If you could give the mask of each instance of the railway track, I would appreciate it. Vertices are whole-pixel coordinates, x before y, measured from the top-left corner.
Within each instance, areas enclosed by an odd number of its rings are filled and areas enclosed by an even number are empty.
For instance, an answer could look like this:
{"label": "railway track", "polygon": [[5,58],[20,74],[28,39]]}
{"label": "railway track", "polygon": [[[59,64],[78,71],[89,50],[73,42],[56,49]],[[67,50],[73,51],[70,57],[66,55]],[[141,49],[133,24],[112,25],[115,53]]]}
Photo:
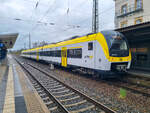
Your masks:
{"label": "railway track", "polygon": [[[117,86],[115,87],[123,88],[134,93],[144,95],[142,96],[150,97],[150,86],[143,85],[134,83],[124,80],[114,80],[114,82],[111,78],[111,80],[98,80],[101,82],[106,83],[110,85]],[[45,69],[44,68],[45,72],[49,70],[50,69]],[[41,67],[39,64],[38,67],[43,68],[45,67]],[[70,72],[73,73],[77,73],[75,72]]]}
{"label": "railway track", "polygon": [[[150,97],[150,87],[148,86],[143,85],[134,83],[127,81],[123,80],[119,81],[121,80],[116,81],[115,79],[115,81],[111,80],[98,80],[101,82],[106,83],[110,85],[117,86],[115,87],[123,88],[134,93],[144,95],[142,96]],[[48,74],[47,72],[49,72],[49,69],[42,66],[38,64],[38,66],[36,63],[37,67],[43,68],[43,70],[41,70]],[[28,63],[31,65],[33,64]],[[53,74],[55,74],[54,72]]]}
{"label": "railway track", "polygon": [[117,87],[123,88],[137,94],[140,94],[147,97],[150,97],[150,88],[149,87],[137,84],[126,81],[117,81],[117,84],[116,82],[108,81],[104,81],[107,83],[111,85],[113,85]]}
{"label": "railway track", "polygon": [[[101,82],[106,83],[110,85],[113,85],[120,88],[123,88],[134,93],[144,95],[142,96],[150,97],[150,86],[143,85],[130,82],[130,81],[123,80],[119,80],[115,81],[117,80],[113,81],[112,79],[110,80],[98,80]],[[49,69],[44,69],[43,68],[43,72],[45,70],[46,73]],[[45,68],[40,66],[42,65],[39,65],[36,67]],[[73,72],[73,73],[77,73],[75,72]],[[72,70],[71,72],[72,74]]]}
{"label": "railway track", "polygon": [[32,83],[35,88],[39,94],[50,111],[50,112],[55,113],[63,112],[66,113],[80,113],[78,112],[87,113],[116,113],[113,110],[100,103],[79,91],[67,85],[61,81],[60,81],[54,77],[39,68],[33,65],[20,61],[16,59],[16,60],[23,68],[28,74],[28,76]]}

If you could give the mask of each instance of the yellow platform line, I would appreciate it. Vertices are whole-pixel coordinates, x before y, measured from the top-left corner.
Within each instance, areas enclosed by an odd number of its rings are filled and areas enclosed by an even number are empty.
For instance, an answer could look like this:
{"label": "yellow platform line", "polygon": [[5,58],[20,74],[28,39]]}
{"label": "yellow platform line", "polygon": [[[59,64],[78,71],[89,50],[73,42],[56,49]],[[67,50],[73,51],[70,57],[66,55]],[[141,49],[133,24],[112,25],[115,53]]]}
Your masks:
{"label": "yellow platform line", "polygon": [[10,66],[8,75],[8,79],[6,89],[5,101],[4,104],[3,113],[15,113],[15,106],[14,91],[14,84],[13,75],[12,66]]}

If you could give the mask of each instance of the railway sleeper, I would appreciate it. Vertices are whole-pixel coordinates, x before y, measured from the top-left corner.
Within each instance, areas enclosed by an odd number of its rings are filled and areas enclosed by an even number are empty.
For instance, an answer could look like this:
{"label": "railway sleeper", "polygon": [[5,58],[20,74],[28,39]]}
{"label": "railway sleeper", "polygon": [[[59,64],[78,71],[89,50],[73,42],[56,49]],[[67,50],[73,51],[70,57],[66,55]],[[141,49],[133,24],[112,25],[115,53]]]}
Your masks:
{"label": "railway sleeper", "polygon": [[40,88],[42,87],[39,87],[35,89],[38,91],[43,90]]}
{"label": "railway sleeper", "polygon": [[74,93],[75,94],[71,94],[67,96],[64,96],[56,99],[60,100],[65,100],[71,98],[73,98],[79,96],[78,94]]}
{"label": "railway sleeper", "polygon": [[51,89],[55,89],[63,86],[61,85],[57,85],[53,87],[52,86],[48,88]]}
{"label": "railway sleeper", "polygon": [[75,94],[73,91],[72,93],[70,93],[62,95],[55,96],[56,98],[60,98],[69,96]]}
{"label": "railway sleeper", "polygon": [[82,100],[82,101],[70,104],[66,105],[63,106],[68,107],[79,106],[81,104],[83,104],[87,102],[87,100]]}
{"label": "railway sleeper", "polygon": [[[74,112],[76,111],[81,112],[82,111],[83,112],[88,110],[85,108],[89,108],[87,107],[94,105],[92,104],[90,103],[85,100],[84,100],[79,103],[75,103],[71,105],[68,105],[67,108],[69,111]],[[94,107],[95,107],[96,106],[94,106]]]}
{"label": "railway sleeper", "polygon": [[77,110],[72,111],[69,113],[75,113],[84,112],[92,109],[96,107],[93,105],[89,106],[88,107]]}
{"label": "railway sleeper", "polygon": [[48,81],[49,84],[59,83],[57,81],[53,80],[52,81]]}
{"label": "railway sleeper", "polygon": [[38,93],[43,93],[45,91],[43,90],[37,90]]}
{"label": "railway sleeper", "polygon": [[47,106],[54,103],[52,102],[54,101],[47,101],[49,102],[45,102],[45,103]]}
{"label": "railway sleeper", "polygon": [[59,108],[56,106],[54,107],[47,108],[50,110],[48,111],[53,111]]}
{"label": "railway sleeper", "polygon": [[49,100],[49,97],[48,96],[43,98],[42,97],[43,101],[48,100]]}
{"label": "railway sleeper", "polygon": [[43,92],[43,93],[38,94],[41,96],[45,96],[47,94]]}
{"label": "railway sleeper", "polygon": [[40,95],[41,98],[44,98],[48,96],[45,94]]}
{"label": "railway sleeper", "polygon": [[64,102],[69,101],[80,98],[80,96],[76,96],[71,98],[65,99],[60,100],[60,102]]}
{"label": "railway sleeper", "polygon": [[51,93],[55,95],[56,94],[66,93],[70,91],[71,90],[67,89],[62,91],[57,92],[53,92]]}
{"label": "railway sleeper", "polygon": [[51,91],[55,91],[65,89],[67,87],[59,87],[61,88],[51,89]]}

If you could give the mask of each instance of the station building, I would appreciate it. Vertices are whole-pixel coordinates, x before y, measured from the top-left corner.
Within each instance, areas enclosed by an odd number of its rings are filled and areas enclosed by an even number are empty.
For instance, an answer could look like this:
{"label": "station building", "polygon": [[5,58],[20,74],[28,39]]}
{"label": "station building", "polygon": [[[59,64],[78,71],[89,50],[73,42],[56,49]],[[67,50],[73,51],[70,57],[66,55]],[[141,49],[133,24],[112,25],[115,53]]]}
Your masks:
{"label": "station building", "polygon": [[150,10],[149,3],[150,5],[150,0],[114,0],[115,2],[115,26],[116,30],[123,33],[127,38],[131,49],[132,55],[132,68],[136,69],[149,70],[150,70]]}

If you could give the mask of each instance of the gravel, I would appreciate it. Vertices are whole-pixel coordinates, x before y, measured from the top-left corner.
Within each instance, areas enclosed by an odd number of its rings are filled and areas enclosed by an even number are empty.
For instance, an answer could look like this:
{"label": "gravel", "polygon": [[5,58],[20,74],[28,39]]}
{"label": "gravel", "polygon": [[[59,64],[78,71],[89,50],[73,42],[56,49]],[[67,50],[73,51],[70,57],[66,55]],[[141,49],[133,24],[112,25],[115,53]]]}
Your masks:
{"label": "gravel", "polygon": [[[125,99],[123,99],[119,98],[120,94],[120,88],[116,87],[100,81],[99,80],[95,80],[90,77],[82,76],[81,75],[68,72],[65,71],[60,69],[55,69],[54,71],[50,71],[48,66],[46,65],[40,64],[33,62],[34,64],[38,64],[43,69],[49,72],[50,73],[54,73],[57,78],[71,86],[81,91],[86,94],[102,103],[111,108],[119,113],[150,113],[150,98],[143,96],[140,94],[136,94],[129,91],[127,91],[127,95]],[[30,62],[31,64],[31,61]]]}

